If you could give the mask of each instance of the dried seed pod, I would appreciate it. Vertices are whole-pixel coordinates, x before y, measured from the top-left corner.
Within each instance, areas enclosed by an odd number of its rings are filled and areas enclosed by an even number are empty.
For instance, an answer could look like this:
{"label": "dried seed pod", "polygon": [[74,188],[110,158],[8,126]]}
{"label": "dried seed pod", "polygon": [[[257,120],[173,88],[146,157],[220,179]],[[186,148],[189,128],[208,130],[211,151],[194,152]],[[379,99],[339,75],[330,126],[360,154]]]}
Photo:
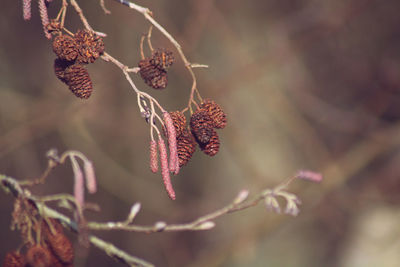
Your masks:
{"label": "dried seed pod", "polygon": [[155,89],[163,89],[167,86],[168,82],[167,75],[166,71],[158,68],[151,64],[149,60],[150,59],[144,59],[140,61],[138,65],[140,69],[140,74],[145,83]]}
{"label": "dried seed pod", "polygon": [[67,35],[59,35],[54,38],[53,43],[53,50],[56,55],[61,59],[63,59],[69,61],[74,61],[77,57],[78,56],[77,45],[74,39],[74,38],[71,37]]}
{"label": "dried seed pod", "polygon": [[197,109],[192,115],[190,119],[190,124],[191,130],[194,136],[199,143],[200,144],[204,144],[208,143],[213,133],[213,125],[211,120],[206,110],[201,109]]}
{"label": "dried seed pod", "polygon": [[61,262],[65,264],[69,264],[73,262],[74,256],[73,246],[72,245],[70,241],[64,234],[60,232],[55,232],[57,233],[53,234],[49,231],[46,235],[46,240],[49,246],[49,247],[53,253]]}
{"label": "dried seed pod", "polygon": [[8,252],[5,257],[3,263],[2,267],[24,267],[25,263],[25,259],[23,255],[16,251],[11,251],[13,252]]}
{"label": "dried seed pod", "polygon": [[73,64],[75,65],[72,65],[66,69],[64,74],[64,78],[69,86],[69,88],[75,95],[76,96],[80,98],[85,99],[89,98],[91,94],[93,89],[92,86],[92,82],[90,78],[89,74],[85,68],[81,65],[77,64]]}
{"label": "dried seed pod", "polygon": [[207,98],[199,107],[207,111],[215,128],[221,129],[225,127],[227,123],[227,120],[226,115],[220,106],[212,100],[208,99]]}
{"label": "dried seed pod", "polygon": [[76,60],[80,63],[86,63],[84,64],[92,63],[101,55],[102,55],[105,49],[103,41],[101,37],[88,30],[78,30],[75,36],[75,40],[77,47],[78,55]]}
{"label": "dried seed pod", "polygon": [[215,130],[214,129],[211,137],[208,143],[200,145],[201,150],[206,154],[210,156],[213,156],[217,154],[219,150],[220,144],[219,136]]}
{"label": "dried seed pod", "polygon": [[58,58],[57,57],[54,61],[54,70],[56,77],[62,81],[62,82],[67,83],[67,81],[64,76],[65,76],[65,69],[73,64],[69,61]]}
{"label": "dried seed pod", "polygon": [[[42,220],[41,226],[41,230],[43,234],[44,237],[46,238],[55,234],[63,234],[63,227],[59,221],[57,219],[51,218],[48,217],[47,220]],[[50,223],[51,225],[51,226],[49,225]]]}
{"label": "dried seed pod", "polygon": [[196,149],[196,143],[195,139],[191,133],[186,129],[185,128],[181,135],[177,138],[177,146],[179,162],[179,166],[181,167],[185,165],[186,165],[193,155]]}
{"label": "dried seed pod", "polygon": [[179,137],[183,132],[186,128],[186,118],[182,112],[178,111],[169,112],[169,113],[173,121],[174,126],[176,131],[176,136]]}
{"label": "dried seed pod", "polygon": [[50,267],[51,259],[51,254],[48,249],[43,247],[39,245],[35,245],[31,247],[27,251],[26,255],[26,259],[28,264],[33,267]]}
{"label": "dried seed pod", "polygon": [[171,66],[174,62],[174,60],[173,53],[166,49],[161,48],[154,50],[150,59],[150,63],[154,66],[162,70],[165,70]]}

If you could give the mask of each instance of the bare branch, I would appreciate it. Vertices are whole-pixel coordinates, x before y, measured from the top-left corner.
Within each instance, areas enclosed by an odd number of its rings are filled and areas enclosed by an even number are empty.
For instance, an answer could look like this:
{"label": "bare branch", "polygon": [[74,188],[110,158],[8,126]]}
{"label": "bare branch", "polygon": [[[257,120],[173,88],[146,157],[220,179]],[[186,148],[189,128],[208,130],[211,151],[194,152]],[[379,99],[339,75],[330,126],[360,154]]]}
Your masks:
{"label": "bare branch", "polygon": [[[17,180],[13,178],[4,175],[0,175],[0,184],[4,191],[12,193],[14,197],[18,198],[19,197],[25,198],[33,202],[36,206],[43,216],[54,218],[60,220],[62,224],[74,232],[78,234],[79,230],[78,223],[61,213],[49,207],[40,200],[40,198],[33,196],[29,190],[22,188]],[[129,254],[115,246],[111,243],[105,241],[93,235],[88,236],[90,243],[99,249],[104,251],[108,255],[130,266],[140,266],[149,267],[154,265],[144,260]]]}

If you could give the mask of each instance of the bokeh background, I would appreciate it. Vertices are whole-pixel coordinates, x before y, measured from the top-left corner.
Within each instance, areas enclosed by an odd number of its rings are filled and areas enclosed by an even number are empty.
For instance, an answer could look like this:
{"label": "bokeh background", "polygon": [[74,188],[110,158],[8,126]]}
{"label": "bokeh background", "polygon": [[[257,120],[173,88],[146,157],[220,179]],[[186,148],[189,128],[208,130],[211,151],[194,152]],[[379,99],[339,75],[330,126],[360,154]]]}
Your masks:
{"label": "bokeh background", "polygon": [[[141,202],[142,209],[135,222],[139,224],[151,224],[161,220],[170,223],[188,222],[227,204],[244,188],[254,194],[291,176],[299,169],[311,169],[322,173],[325,179],[320,185],[298,180],[291,188],[302,200],[301,213],[296,218],[267,212],[263,205],[219,218],[213,230],[201,232],[143,234],[118,231],[95,233],[121,248],[158,266],[398,266],[400,259],[400,156],[399,152],[400,138],[400,0],[338,0],[242,1],[236,0],[157,0],[136,2],[150,8],[159,22],[180,42],[189,61],[210,65],[209,69],[195,69],[202,97],[212,98],[222,106],[228,115],[229,125],[219,132],[222,142],[221,151],[212,159],[197,151],[190,163],[173,180],[178,199],[172,202],[165,193],[160,175],[151,173],[148,166],[149,128],[140,116],[135,95],[119,69],[112,64],[99,60],[88,68],[94,84],[94,93],[88,101],[79,100],[54,76],[51,42],[44,37],[35,0],[30,21],[22,21],[22,1],[3,1],[0,16],[0,172],[19,179],[30,179],[40,176],[47,164],[45,154],[50,148],[79,150],[88,156],[95,164],[100,191],[87,199],[102,206],[101,213],[87,213],[89,220],[106,221],[124,220],[133,202]],[[107,52],[133,68],[139,60],[139,40],[149,25],[140,14],[113,1],[104,2],[113,14],[105,15],[97,1],[79,1],[92,27],[109,35],[105,40]],[[192,80],[178,57],[170,72],[167,90],[157,91],[146,86],[137,75],[132,76],[140,89],[153,94],[167,110],[183,109],[187,103]],[[20,244],[19,232],[10,231],[13,197],[0,191],[0,258]],[[35,188],[34,193],[42,195],[73,191],[71,165],[67,164],[53,171],[46,184]],[[78,262],[83,266],[122,266],[94,247],[85,252],[71,234],[76,245]],[[82,27],[77,15],[69,7],[66,26],[73,32]],[[159,32],[154,31],[152,40],[155,47],[174,48]],[[52,17],[56,16],[61,1],[53,0],[49,10]]]}

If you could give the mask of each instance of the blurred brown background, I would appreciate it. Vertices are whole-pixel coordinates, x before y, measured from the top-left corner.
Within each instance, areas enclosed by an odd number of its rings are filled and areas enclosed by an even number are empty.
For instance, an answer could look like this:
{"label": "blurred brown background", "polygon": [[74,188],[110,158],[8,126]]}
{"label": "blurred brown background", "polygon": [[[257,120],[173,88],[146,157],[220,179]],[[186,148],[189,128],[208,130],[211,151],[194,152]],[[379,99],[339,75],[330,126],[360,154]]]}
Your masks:
{"label": "blurred brown background", "polygon": [[[229,126],[219,133],[223,143],[218,156],[210,158],[197,151],[193,159],[173,181],[177,194],[177,201],[168,200],[159,175],[150,173],[148,165],[149,128],[139,115],[134,93],[118,68],[111,64],[100,60],[88,67],[94,84],[94,93],[88,101],[80,101],[53,75],[53,54],[50,42],[44,37],[35,0],[31,22],[22,21],[22,1],[3,1],[0,13],[0,172],[21,179],[38,178],[46,166],[45,152],[51,148],[60,150],[77,149],[94,161],[100,188],[97,194],[87,198],[103,207],[101,213],[88,213],[88,218],[100,221],[124,220],[133,202],[142,202],[142,210],[135,223],[148,224],[161,220],[171,223],[187,222],[223,206],[233,199],[239,190],[247,188],[252,194],[278,183],[300,169],[311,169],[324,173],[325,179],[320,185],[299,181],[291,188],[303,201],[300,215],[296,218],[267,212],[263,205],[218,219],[216,228],[207,232],[145,234],[118,232],[101,232],[95,233],[135,255],[161,266],[397,266],[400,261],[400,179],[400,123],[400,1],[338,0],[243,1],[231,0],[159,0],[136,2],[150,8],[159,22],[179,41],[190,61],[209,65],[210,69],[195,69],[201,94],[218,102],[228,114]],[[149,26],[142,15],[113,1],[106,1],[106,5],[113,13],[105,16],[97,1],[79,1],[94,29],[109,34],[105,40],[107,52],[130,66],[136,66],[139,59],[139,39]],[[141,89],[152,94],[169,110],[182,109],[186,105],[191,84],[190,77],[179,58],[169,72],[169,85],[166,90],[156,91],[148,87],[135,75],[134,80]],[[9,231],[13,197],[0,192],[1,230],[0,257],[20,244],[19,233]],[[46,184],[33,190],[38,194],[72,192],[72,173],[70,164],[66,164],[53,172]],[[121,266],[97,249],[91,248],[85,261],[85,251],[80,249],[77,256],[84,266]],[[74,32],[81,24],[71,7],[67,13],[67,27]],[[152,42],[155,47],[172,47],[159,32],[154,31]],[[50,7],[51,17],[56,15],[61,2],[54,0]]]}

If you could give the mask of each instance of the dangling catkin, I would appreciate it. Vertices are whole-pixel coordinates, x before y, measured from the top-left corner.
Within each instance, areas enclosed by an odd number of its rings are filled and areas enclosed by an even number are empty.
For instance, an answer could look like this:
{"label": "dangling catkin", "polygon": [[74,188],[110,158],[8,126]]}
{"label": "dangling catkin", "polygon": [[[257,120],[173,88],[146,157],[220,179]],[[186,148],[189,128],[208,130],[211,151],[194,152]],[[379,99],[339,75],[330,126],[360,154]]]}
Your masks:
{"label": "dangling catkin", "polygon": [[175,200],[176,196],[170,179],[170,174],[168,164],[167,151],[166,146],[164,140],[160,137],[158,141],[158,146],[160,154],[161,171],[164,184],[167,192],[169,196],[172,200]]}
{"label": "dangling catkin", "polygon": [[150,145],[150,168],[153,173],[157,173],[158,171],[158,159],[157,144],[155,140],[151,140]]}
{"label": "dangling catkin", "polygon": [[178,160],[177,145],[176,141],[177,139],[175,127],[172,119],[169,113],[167,112],[163,112],[163,117],[165,124],[165,125],[167,132],[168,138],[168,142],[170,154],[169,160],[169,168],[171,172],[176,174],[179,173],[179,166],[177,163]]}

